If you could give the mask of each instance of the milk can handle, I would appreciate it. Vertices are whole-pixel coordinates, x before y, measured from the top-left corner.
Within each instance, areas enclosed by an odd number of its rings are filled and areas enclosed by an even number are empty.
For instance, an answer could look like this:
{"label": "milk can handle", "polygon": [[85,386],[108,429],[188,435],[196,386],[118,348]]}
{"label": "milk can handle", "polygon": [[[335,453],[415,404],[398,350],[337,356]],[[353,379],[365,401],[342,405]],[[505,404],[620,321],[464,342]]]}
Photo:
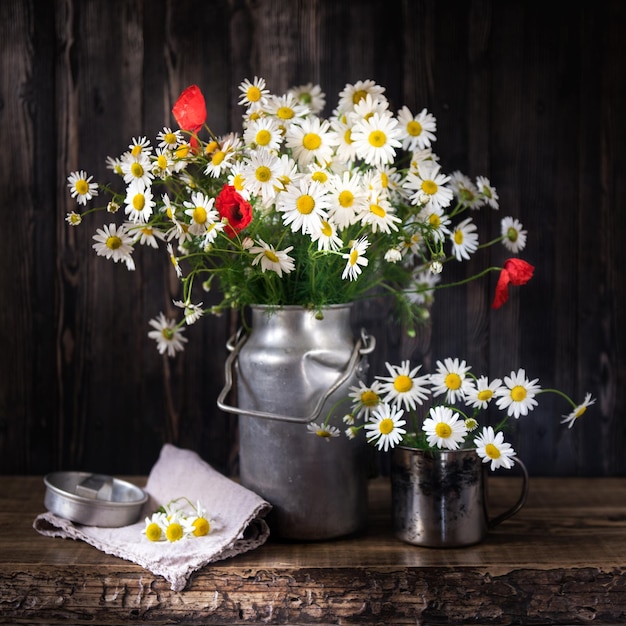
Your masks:
{"label": "milk can handle", "polygon": [[529,480],[527,469],[523,462],[518,458],[516,456],[515,461],[520,467],[522,471],[522,478],[523,480],[521,493],[515,505],[508,510],[492,519],[488,519],[488,526],[489,530],[494,528],[520,511],[525,504],[528,492],[528,478]]}
{"label": "milk can handle", "polygon": [[301,423],[310,423],[318,416],[324,403],[330,395],[344,383],[353,373],[357,366],[359,356],[371,353],[375,347],[375,338],[369,336],[362,328],[361,337],[356,342],[350,359],[345,370],[335,382],[319,399],[311,415],[300,417],[287,416],[249,409],[243,409],[226,404],[225,399],[232,387],[233,382],[232,367],[241,349],[247,340],[249,335],[244,334],[240,337],[243,329],[239,329],[228,341],[226,345],[230,353],[225,362],[225,385],[217,399],[217,407],[226,412],[245,416]]}

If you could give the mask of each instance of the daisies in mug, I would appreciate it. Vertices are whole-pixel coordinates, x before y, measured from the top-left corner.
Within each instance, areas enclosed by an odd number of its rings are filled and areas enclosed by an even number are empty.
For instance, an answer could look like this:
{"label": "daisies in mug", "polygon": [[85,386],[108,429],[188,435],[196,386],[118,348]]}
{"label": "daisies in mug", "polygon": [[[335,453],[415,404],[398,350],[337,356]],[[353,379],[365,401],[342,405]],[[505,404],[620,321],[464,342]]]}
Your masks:
{"label": "daisies in mug", "polygon": [[[570,412],[562,417],[562,422],[570,428],[596,400],[588,393],[579,405],[559,389],[541,388],[538,379],[530,379],[522,368],[500,379],[475,374],[466,361],[456,358],[446,358],[436,363],[436,372],[422,373],[420,364],[412,368],[409,361],[404,361],[399,365],[386,364],[388,376],[377,375],[370,385],[361,382],[350,390],[351,411],[344,419],[348,426],[345,434],[352,439],[359,431],[364,430],[368,441],[384,452],[398,445],[423,449],[444,449],[475,448],[479,456],[494,469],[499,467],[512,468],[516,452],[504,438],[504,428],[510,418],[522,419],[538,406],[538,396],[547,393],[557,394],[571,406]],[[503,415],[496,426],[480,426],[480,415],[492,405]],[[309,425],[309,432],[328,438],[341,435],[339,430],[322,423]]]}
{"label": "daisies in mug", "polygon": [[[184,348],[183,328],[205,315],[254,304],[299,305],[313,309],[385,294],[393,296],[399,318],[411,329],[428,318],[435,289],[465,283],[495,271],[501,272],[493,304],[496,309],[507,300],[509,285],[522,285],[530,279],[534,268],[520,258],[510,258],[463,279],[447,282],[442,279],[445,264],[468,261],[478,249],[502,243],[504,257],[517,254],[526,246],[526,231],[515,217],[502,218],[498,237],[482,242],[474,218],[477,208],[499,209],[498,193],[485,176],[472,179],[460,172],[445,173],[433,146],[437,128],[435,117],[425,109],[415,113],[404,105],[394,112],[383,87],[368,79],[344,86],[329,117],[321,117],[327,100],[319,85],[307,84],[275,96],[261,77],[241,82],[239,103],[243,108],[241,130],[218,136],[206,125],[206,102],[195,84],[183,92],[171,111],[180,128],[163,127],[157,134],[154,145],[146,136],[134,137],[120,157],[108,157],[108,166],[121,183],[97,182],[84,170],[73,171],[67,179],[70,193],[77,205],[67,216],[67,222],[77,228],[88,214],[99,211],[109,218],[98,222],[93,245],[96,254],[135,270],[139,248],[160,250],[181,281],[180,320],[157,313],[149,324],[160,351],[171,356]],[[218,294],[212,306],[203,306],[202,290]]]}

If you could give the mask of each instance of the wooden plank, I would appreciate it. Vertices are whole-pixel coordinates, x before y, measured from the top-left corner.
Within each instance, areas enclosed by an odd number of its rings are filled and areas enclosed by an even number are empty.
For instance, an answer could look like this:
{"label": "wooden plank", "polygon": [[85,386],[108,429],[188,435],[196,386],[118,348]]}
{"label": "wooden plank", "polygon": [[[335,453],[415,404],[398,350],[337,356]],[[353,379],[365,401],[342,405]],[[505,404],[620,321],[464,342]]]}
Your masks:
{"label": "wooden plank", "polygon": [[[370,486],[370,522],[363,536],[308,544],[270,542],[252,552],[207,566],[193,576],[184,592],[172,592],[164,580],[127,561],[106,555],[83,543],[39,536],[31,527],[33,517],[42,510],[43,484],[40,477],[19,477],[0,480],[0,523],[14,532],[0,536],[0,623],[120,623],[132,618],[154,624],[199,622],[206,623],[358,623],[365,624],[454,623],[473,622],[498,624],[521,623],[621,623],[626,613],[625,563],[626,551],[625,479],[532,479],[528,503],[519,514],[493,531],[483,544],[461,549],[427,549],[408,545],[393,538],[389,523],[389,485],[384,481],[373,481]],[[494,477],[489,480],[492,497],[501,507],[518,487],[516,478]],[[142,485],[142,477],[124,477]]]}

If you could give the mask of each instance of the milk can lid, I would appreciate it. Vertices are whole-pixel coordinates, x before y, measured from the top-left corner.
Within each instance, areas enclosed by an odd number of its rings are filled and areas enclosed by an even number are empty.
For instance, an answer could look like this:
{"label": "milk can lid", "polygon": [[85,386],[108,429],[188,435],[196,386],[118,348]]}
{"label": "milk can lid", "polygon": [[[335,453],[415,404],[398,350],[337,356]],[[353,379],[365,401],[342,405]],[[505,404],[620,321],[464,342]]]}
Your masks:
{"label": "milk can lid", "polygon": [[140,516],[142,507],[148,501],[148,494],[141,488],[129,482],[104,474],[97,474],[86,472],[61,471],[48,474],[43,478],[47,489],[44,502],[47,509],[59,516],[81,524],[108,527],[117,527],[135,523]]}

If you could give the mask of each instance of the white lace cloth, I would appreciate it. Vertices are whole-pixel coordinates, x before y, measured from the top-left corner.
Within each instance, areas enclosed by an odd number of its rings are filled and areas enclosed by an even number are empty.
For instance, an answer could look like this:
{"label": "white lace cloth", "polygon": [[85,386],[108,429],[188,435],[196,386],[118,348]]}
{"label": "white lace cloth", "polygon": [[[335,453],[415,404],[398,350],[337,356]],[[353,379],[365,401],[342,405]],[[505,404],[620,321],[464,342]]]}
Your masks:
{"label": "white lace cloth", "polygon": [[[137,523],[119,528],[107,528],[77,524],[49,512],[41,514],[34,520],[33,527],[43,535],[84,541],[104,552],[133,562],[166,579],[174,591],[182,591],[193,573],[209,563],[228,558],[253,549],[263,544],[269,536],[269,529],[263,517],[270,511],[271,505],[254,493],[216,471],[194,452],[166,444],[162,449],[158,461],[151,470],[145,489],[150,497]],[[207,516],[216,522],[207,536],[189,538],[174,542],[150,542],[141,531],[145,528],[145,520],[158,506],[182,496],[187,498],[195,505],[198,499],[207,511]]]}

